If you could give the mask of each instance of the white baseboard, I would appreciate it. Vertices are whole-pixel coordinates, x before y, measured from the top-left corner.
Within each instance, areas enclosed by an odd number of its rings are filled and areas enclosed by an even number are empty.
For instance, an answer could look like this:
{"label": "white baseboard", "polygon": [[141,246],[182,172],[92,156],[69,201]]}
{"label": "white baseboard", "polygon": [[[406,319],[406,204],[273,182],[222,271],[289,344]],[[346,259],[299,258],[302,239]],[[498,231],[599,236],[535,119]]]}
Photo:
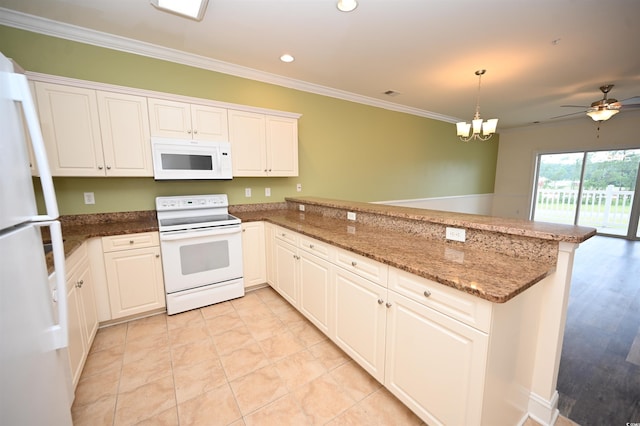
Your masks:
{"label": "white baseboard", "polygon": [[483,215],[489,215],[492,213],[493,201],[493,194],[475,194],[456,196],[439,197],[415,199],[400,200],[380,201],[375,203],[380,204],[408,207],[464,213]]}
{"label": "white baseboard", "polygon": [[544,426],[553,426],[555,423],[559,415],[559,411],[557,408],[559,396],[558,392],[555,391],[551,400],[549,401],[534,393],[530,393],[529,406],[528,405],[529,417]]}

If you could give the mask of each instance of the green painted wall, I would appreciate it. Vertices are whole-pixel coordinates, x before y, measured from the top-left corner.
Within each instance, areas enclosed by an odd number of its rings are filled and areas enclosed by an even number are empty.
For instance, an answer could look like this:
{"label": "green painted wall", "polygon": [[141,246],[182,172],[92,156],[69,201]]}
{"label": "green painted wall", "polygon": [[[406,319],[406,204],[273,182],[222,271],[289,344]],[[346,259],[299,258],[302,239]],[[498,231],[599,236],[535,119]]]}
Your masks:
{"label": "green painted wall", "polygon": [[[230,181],[206,181],[157,182],[150,178],[54,178],[61,214],[68,214],[144,210],[154,209],[154,198],[159,195],[228,193],[231,204],[273,202],[282,201],[286,196],[305,195],[362,201],[374,201],[493,193],[498,145],[497,137],[490,142],[464,144],[455,138],[455,125],[434,120],[359,104],[173,63],[0,26],[0,52],[16,60],[25,70],[87,80],[293,112],[302,114],[299,124],[299,178],[237,178]],[[96,204],[88,207],[83,204],[83,192],[95,192]],[[245,199],[244,190],[252,187],[253,196]],[[264,197],[264,187],[271,187],[272,197]],[[296,183],[302,183],[303,192],[296,193]]]}

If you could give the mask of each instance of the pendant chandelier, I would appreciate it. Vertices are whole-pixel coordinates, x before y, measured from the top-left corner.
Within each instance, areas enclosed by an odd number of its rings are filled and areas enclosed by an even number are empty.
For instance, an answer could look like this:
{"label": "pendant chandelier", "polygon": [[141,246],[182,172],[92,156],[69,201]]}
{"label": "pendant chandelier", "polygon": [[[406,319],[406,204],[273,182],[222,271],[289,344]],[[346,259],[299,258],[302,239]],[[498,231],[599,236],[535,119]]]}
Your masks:
{"label": "pendant chandelier", "polygon": [[457,131],[457,136],[463,141],[467,142],[475,139],[485,141],[492,137],[496,130],[498,119],[490,119],[484,122],[483,121],[480,116],[480,108],[479,104],[480,100],[480,95],[481,77],[485,74],[486,70],[477,70],[474,74],[478,76],[478,93],[475,114],[471,123],[461,122],[456,123]]}

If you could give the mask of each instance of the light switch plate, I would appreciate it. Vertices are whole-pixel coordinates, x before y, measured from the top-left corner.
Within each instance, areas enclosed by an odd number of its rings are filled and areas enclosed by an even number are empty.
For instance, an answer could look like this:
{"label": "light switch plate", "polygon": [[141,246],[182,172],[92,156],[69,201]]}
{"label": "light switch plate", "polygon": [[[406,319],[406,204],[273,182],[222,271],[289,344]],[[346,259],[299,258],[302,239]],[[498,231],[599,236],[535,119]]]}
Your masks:
{"label": "light switch plate", "polygon": [[252,196],[252,192],[251,188],[245,188],[245,197],[250,198]]}
{"label": "light switch plate", "polygon": [[356,213],[354,212],[348,212],[347,215],[347,219],[350,220],[355,221],[356,219]]}

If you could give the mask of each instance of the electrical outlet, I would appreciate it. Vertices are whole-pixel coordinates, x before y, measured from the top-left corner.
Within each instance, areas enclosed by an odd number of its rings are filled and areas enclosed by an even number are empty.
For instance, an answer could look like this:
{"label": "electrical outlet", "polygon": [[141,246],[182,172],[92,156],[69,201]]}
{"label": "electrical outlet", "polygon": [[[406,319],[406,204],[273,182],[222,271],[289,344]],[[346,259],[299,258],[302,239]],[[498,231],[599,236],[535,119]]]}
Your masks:
{"label": "electrical outlet", "polygon": [[95,197],[93,192],[85,192],[84,195],[84,204],[88,205],[92,205],[95,204]]}
{"label": "electrical outlet", "polygon": [[265,188],[265,195],[266,197],[270,197],[271,195],[271,189],[269,188]]}
{"label": "electrical outlet", "polygon": [[302,190],[302,186],[299,182],[296,186],[296,190],[297,192],[301,192]]}
{"label": "electrical outlet", "polygon": [[300,204],[299,207],[299,211],[300,211],[304,212],[305,210],[305,205]]}
{"label": "electrical outlet", "polygon": [[347,219],[353,221],[357,220],[356,219],[356,213],[354,212],[348,212],[347,215]]}
{"label": "electrical outlet", "polygon": [[252,196],[252,192],[251,188],[245,188],[245,197],[250,198]]}
{"label": "electrical outlet", "polygon": [[446,227],[446,239],[462,242],[465,242],[466,238],[466,233],[465,229],[460,228]]}

